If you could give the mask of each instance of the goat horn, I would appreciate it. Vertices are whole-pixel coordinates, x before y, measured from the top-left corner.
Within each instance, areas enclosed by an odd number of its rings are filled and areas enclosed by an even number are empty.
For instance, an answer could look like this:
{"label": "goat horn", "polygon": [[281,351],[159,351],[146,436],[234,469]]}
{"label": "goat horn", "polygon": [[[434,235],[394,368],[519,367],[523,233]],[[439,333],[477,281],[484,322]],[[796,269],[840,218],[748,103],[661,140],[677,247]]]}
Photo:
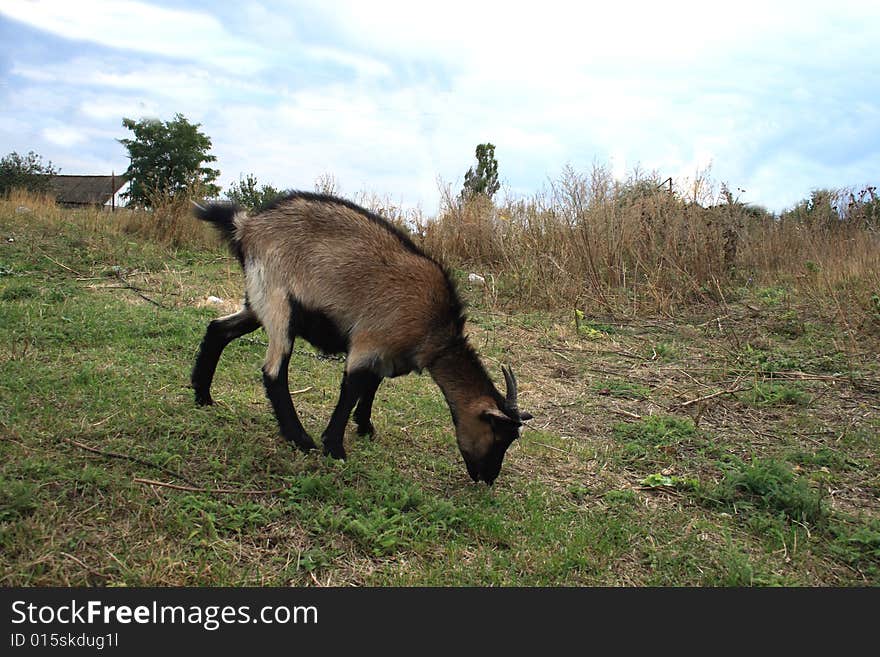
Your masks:
{"label": "goat horn", "polygon": [[517,390],[517,384],[516,379],[511,369],[506,366],[502,366],[502,372],[504,376],[506,384],[506,401],[509,409],[518,413]]}

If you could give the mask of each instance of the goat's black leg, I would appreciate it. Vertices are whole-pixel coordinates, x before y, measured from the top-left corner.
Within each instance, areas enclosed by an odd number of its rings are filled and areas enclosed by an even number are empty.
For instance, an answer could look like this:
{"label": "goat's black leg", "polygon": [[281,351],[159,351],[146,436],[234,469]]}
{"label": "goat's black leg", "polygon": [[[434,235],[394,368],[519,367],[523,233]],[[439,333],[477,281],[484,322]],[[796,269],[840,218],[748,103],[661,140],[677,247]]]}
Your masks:
{"label": "goat's black leg", "polygon": [[273,376],[265,365],[263,369],[263,383],[277,419],[282,437],[289,442],[294,443],[301,451],[308,451],[317,447],[314,442],[305,430],[301,423],[291,399],[288,384],[288,369],[290,358],[289,350],[278,362],[277,373]]}
{"label": "goat's black leg", "polygon": [[340,459],[345,459],[345,454],[343,443],[344,430],[353,409],[358,400],[370,389],[374,395],[380,380],[379,376],[371,370],[365,369],[361,369],[344,373],[341,385],[339,399],[327,427],[322,436],[324,454]]}
{"label": "goat's black leg", "polygon": [[232,315],[214,320],[210,322],[200,347],[191,375],[191,383],[194,390],[196,403],[200,405],[208,405],[213,403],[210,391],[211,385],[219,359],[223,350],[232,340],[254,331],[261,326],[259,321],[249,307],[245,306],[241,311]]}
{"label": "goat's black leg", "polygon": [[372,406],[376,392],[381,382],[381,378],[376,377],[375,381],[365,387],[355,408],[353,416],[357,426],[357,431],[358,435],[363,436],[374,435],[375,429],[371,421]]}

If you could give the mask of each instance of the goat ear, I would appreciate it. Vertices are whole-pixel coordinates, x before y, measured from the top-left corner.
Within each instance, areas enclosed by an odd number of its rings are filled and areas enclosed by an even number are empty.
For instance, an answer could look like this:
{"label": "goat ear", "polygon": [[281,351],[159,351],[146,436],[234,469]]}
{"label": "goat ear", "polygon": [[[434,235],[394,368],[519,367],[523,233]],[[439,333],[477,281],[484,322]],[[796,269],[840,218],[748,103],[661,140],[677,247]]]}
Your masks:
{"label": "goat ear", "polygon": [[534,417],[531,413],[527,412],[520,412],[520,420],[524,422],[533,419]]}
{"label": "goat ear", "polygon": [[483,411],[480,416],[483,420],[492,423],[505,424],[511,426],[520,426],[521,422],[506,415],[502,410],[495,408],[490,408]]}

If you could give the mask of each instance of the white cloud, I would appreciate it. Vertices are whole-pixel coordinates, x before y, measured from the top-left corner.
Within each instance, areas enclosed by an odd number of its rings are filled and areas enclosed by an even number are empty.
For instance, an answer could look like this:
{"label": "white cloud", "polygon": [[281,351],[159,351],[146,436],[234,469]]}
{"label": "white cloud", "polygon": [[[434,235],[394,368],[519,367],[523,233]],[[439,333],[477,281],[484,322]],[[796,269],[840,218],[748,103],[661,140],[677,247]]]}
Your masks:
{"label": "white cloud", "polygon": [[376,59],[359,54],[346,52],[335,48],[323,47],[309,47],[304,50],[306,55],[316,62],[328,62],[350,68],[359,75],[373,77],[386,77],[392,73],[388,65]]}
{"label": "white cloud", "polygon": [[[38,106],[36,134],[49,143],[88,146],[100,135],[117,151],[121,116],[153,115],[165,119],[180,111],[212,137],[225,184],[250,171],[277,186],[309,187],[320,173],[334,173],[348,193],[365,188],[434,210],[438,197],[436,177],[459,184],[478,142],[495,142],[503,182],[519,194],[538,189],[567,163],[587,170],[594,161],[609,163],[618,178],[635,165],[667,175],[691,177],[711,161],[714,176],[750,191],[747,198],[777,208],[807,194],[810,186],[858,183],[877,168],[880,65],[873,52],[880,33],[880,7],[873,2],[742,2],[725,13],[693,0],[663,4],[625,0],[600,5],[549,0],[526,9],[511,4],[452,1],[440,4],[338,1],[295,3],[251,2],[213,14],[189,9],[170,9],[136,1],[10,2],[0,4],[0,13],[57,35],[116,49],[112,56],[91,53],[52,63],[22,60],[10,49],[11,81]],[[11,99],[2,116],[20,121],[28,103]]]}
{"label": "white cloud", "polygon": [[183,95],[204,97],[212,90],[218,88],[218,77],[205,70],[192,66],[183,67],[164,64],[153,64],[137,67],[108,64],[95,57],[78,57],[62,63],[38,66],[14,64],[10,73],[37,82],[86,87],[106,87],[120,90],[139,91],[149,91],[154,94],[179,98]]}
{"label": "white cloud", "polygon": [[280,187],[310,188],[320,173],[332,173],[350,194],[364,187],[380,193],[404,194],[408,203],[413,206],[421,199],[410,191],[415,188],[425,191],[425,172],[431,168],[430,143],[406,108],[413,100],[410,94],[390,94],[384,98],[381,106],[367,93],[355,93],[339,84],[288,95],[274,106],[264,107],[242,104],[227,107],[210,119],[216,154],[221,162],[235,161],[236,165],[224,168],[224,181],[235,181],[241,173],[254,173],[261,179]]}
{"label": "white cloud", "polygon": [[42,132],[43,137],[49,142],[65,148],[68,148],[77,144],[87,141],[87,135],[81,130],[67,126],[59,125],[44,128]]}
{"label": "white cloud", "polygon": [[90,94],[82,99],[78,106],[79,113],[86,118],[104,122],[111,120],[120,124],[123,117],[138,119],[145,117],[160,117],[161,111],[159,103],[151,99],[141,100],[134,98],[122,96],[111,96],[95,94]]}
{"label": "white cloud", "polygon": [[257,44],[237,38],[228,32],[214,16],[203,12],[166,8],[132,0],[6,0],[0,7],[0,12],[11,18],[65,38],[90,42],[112,48],[201,61],[232,70],[257,71],[266,55]]}

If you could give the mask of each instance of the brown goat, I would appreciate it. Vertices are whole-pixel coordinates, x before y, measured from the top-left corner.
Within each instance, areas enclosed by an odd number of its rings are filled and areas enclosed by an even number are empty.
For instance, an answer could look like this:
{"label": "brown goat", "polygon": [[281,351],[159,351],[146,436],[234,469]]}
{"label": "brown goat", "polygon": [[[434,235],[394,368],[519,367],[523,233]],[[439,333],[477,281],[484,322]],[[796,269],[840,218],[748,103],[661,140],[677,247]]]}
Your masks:
{"label": "brown goat", "polygon": [[508,368],[502,368],[508,392],[501,396],[463,333],[465,320],[462,305],[447,272],[386,220],[348,201],[325,195],[295,192],[250,215],[227,203],[196,207],[196,216],[217,226],[227,239],[245,273],[245,298],[242,311],[210,322],[190,377],[198,404],[211,404],[210,387],[221,351],[230,341],[264,326],[269,342],[262,378],[283,437],[306,452],[316,446],[301,424],[290,397],[287,376],[294,339],[298,335],[326,353],[348,353],[339,399],[322,437],[324,453],[344,459],[343,434],[353,409],[359,435],[373,434],[370,411],[380,380],[426,369],[443,392],[452,413],[458,444],[471,478],[491,485],[499,473],[505,452],[531,415],[518,411],[516,379]]}

